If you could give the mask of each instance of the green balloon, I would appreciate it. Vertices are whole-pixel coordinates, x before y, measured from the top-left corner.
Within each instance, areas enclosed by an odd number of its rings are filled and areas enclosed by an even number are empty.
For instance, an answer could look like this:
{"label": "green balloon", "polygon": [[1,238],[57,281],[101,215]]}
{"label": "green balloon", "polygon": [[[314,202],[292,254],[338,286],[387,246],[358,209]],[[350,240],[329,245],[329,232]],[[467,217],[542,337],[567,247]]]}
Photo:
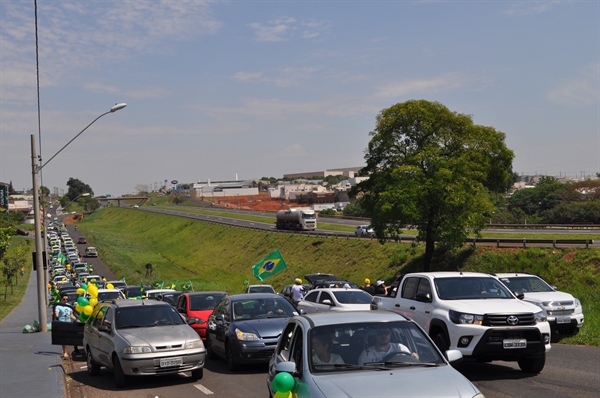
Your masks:
{"label": "green balloon", "polygon": [[83,283],[81,284],[81,288],[83,288],[85,290],[89,289],[88,288],[87,284]]}
{"label": "green balloon", "polygon": [[84,297],[80,297],[77,299],[77,303],[81,306],[84,307],[88,305],[89,305],[89,300]]}
{"label": "green balloon", "polygon": [[295,380],[291,374],[285,372],[281,372],[276,375],[273,380],[272,385],[273,390],[277,392],[281,392],[283,393],[291,391],[295,384]]}

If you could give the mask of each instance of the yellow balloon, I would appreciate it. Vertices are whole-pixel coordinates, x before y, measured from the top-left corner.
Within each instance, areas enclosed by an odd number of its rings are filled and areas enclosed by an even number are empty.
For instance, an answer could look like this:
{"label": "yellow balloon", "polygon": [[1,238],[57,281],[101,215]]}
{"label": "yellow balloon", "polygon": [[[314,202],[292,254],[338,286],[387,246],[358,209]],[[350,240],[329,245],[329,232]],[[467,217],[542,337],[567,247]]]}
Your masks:
{"label": "yellow balloon", "polygon": [[107,289],[114,289],[114,285],[110,283],[109,282],[106,286]]}
{"label": "yellow balloon", "polygon": [[85,293],[85,290],[83,288],[79,288],[75,291],[78,292],[76,293],[80,295]]}
{"label": "yellow balloon", "polygon": [[94,298],[98,296],[98,289],[96,286],[96,285],[91,284],[89,285],[88,286],[88,292],[91,297]]}
{"label": "yellow balloon", "polygon": [[75,309],[76,309],[77,312],[80,313],[83,311],[84,307],[80,306],[82,305],[77,304]]}
{"label": "yellow balloon", "polygon": [[291,398],[292,396],[292,392],[290,391],[286,392],[276,392],[276,395],[275,393],[274,398]]}
{"label": "yellow balloon", "polygon": [[88,305],[83,308],[83,312],[87,315],[91,315],[93,311],[93,307],[90,305]]}
{"label": "yellow balloon", "polygon": [[98,299],[94,297],[95,298],[90,298],[89,300],[90,306],[95,307],[98,302]]}

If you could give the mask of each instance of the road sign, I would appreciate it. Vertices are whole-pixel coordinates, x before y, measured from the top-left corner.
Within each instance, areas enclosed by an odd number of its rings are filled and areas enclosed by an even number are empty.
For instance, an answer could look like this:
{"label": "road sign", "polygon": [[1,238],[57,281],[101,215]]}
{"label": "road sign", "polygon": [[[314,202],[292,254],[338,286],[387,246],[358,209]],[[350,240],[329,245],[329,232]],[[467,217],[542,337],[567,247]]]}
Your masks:
{"label": "road sign", "polygon": [[171,184],[178,184],[178,180],[173,180],[172,179]]}

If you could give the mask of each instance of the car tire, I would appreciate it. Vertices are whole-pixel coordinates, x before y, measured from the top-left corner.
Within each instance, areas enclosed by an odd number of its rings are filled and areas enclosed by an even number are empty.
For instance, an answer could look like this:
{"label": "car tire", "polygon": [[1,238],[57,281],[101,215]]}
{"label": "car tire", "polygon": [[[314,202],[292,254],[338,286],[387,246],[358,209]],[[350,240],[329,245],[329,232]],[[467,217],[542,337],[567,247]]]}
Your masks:
{"label": "car tire", "polygon": [[201,380],[203,377],[203,368],[197,368],[199,369],[192,370],[191,373],[192,378],[196,380]]}
{"label": "car tire", "polygon": [[117,356],[113,354],[113,365],[115,381],[115,386],[118,388],[122,388],[126,386],[127,384],[127,378],[123,370],[119,360]]}
{"label": "car tire", "polygon": [[449,345],[443,333],[444,332],[439,332],[434,336],[433,340],[436,345],[441,352],[442,352],[445,358],[446,356],[445,352],[449,349]]}
{"label": "car tire", "polygon": [[217,356],[214,351],[214,350],[211,345],[210,339],[210,335],[207,331],[206,340],[206,357],[211,360],[213,360],[217,358]]}
{"label": "car tire", "polygon": [[228,368],[231,371],[235,371],[239,369],[239,365],[236,363],[233,355],[233,351],[230,343],[228,341],[226,344],[226,360]]}
{"label": "car tire", "polygon": [[518,360],[518,364],[520,368],[523,372],[536,374],[540,373],[543,369],[545,365],[545,353],[542,357],[538,357],[532,358],[528,357],[522,358]]}
{"label": "car tire", "polygon": [[94,361],[89,347],[86,347],[86,352],[87,366],[88,374],[91,376],[95,376],[99,375],[100,371],[100,365]]}

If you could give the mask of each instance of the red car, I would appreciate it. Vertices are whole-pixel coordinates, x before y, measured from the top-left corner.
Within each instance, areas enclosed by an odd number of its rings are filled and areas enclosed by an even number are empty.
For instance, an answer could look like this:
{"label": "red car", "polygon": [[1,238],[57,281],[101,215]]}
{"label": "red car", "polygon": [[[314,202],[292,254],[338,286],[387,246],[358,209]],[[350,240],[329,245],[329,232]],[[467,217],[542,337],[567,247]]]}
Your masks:
{"label": "red car", "polygon": [[196,331],[203,341],[206,341],[206,330],[208,318],[212,314],[215,307],[221,300],[224,297],[229,295],[227,292],[217,291],[211,292],[189,292],[181,294],[178,299],[176,306],[177,311],[183,316],[184,316],[188,324]]}
{"label": "red car", "polygon": [[80,244],[86,244],[87,242],[86,238],[84,236],[80,236],[77,243]]}

